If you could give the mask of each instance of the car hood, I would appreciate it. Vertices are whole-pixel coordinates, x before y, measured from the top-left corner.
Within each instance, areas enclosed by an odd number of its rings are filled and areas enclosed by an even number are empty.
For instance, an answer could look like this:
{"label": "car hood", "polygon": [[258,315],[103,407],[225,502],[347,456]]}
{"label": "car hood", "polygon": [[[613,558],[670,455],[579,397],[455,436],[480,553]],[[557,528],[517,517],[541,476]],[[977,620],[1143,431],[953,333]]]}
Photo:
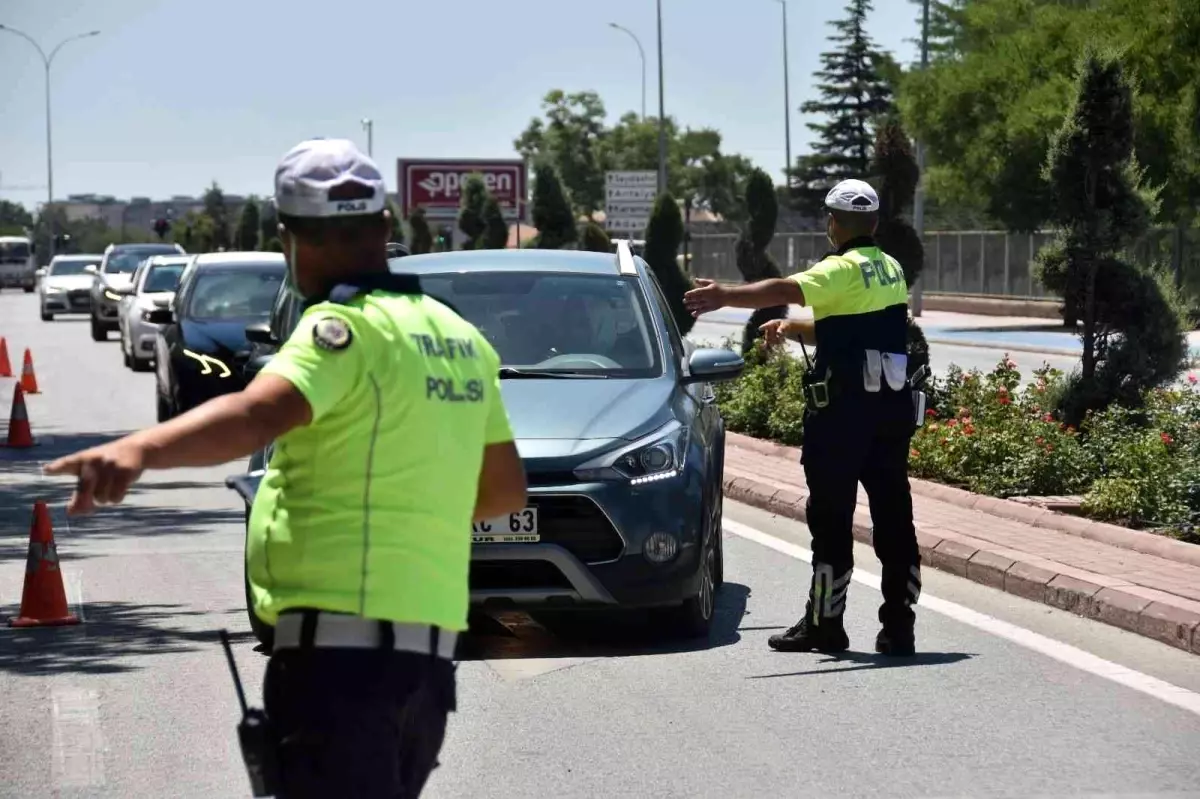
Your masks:
{"label": "car hood", "polygon": [[523,458],[534,459],[571,457],[604,450],[622,441],[635,440],[666,424],[672,416],[671,405],[672,381],[661,379],[510,379],[501,381],[502,391],[511,426]]}
{"label": "car hood", "polygon": [[139,308],[146,309],[164,308],[168,307],[170,302],[174,295],[174,292],[154,292],[152,293],[145,293],[138,295],[136,301]]}
{"label": "car hood", "polygon": [[245,336],[245,327],[257,319],[209,321],[185,320],[180,321],[183,347],[200,353],[213,355],[220,358],[225,358],[246,353],[250,348]]}
{"label": "car hood", "polygon": [[105,286],[116,289],[129,287],[132,283],[132,273],[100,273],[95,277]]}
{"label": "car hood", "polygon": [[63,275],[59,276],[51,275],[43,277],[42,283],[45,288],[55,288],[65,290],[74,290],[90,288],[94,279],[92,275],[88,274],[82,275]]}

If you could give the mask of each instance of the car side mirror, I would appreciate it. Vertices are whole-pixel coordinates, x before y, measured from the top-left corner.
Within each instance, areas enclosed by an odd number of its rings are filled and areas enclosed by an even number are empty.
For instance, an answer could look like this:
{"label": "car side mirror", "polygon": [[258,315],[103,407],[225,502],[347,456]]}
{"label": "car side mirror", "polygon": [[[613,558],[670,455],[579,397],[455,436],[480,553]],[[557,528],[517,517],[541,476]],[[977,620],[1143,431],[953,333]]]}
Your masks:
{"label": "car side mirror", "polygon": [[97,274],[98,270],[97,266],[93,264],[89,264],[83,268],[85,272],[91,274]]}
{"label": "car side mirror", "polygon": [[146,312],[143,318],[149,323],[159,325],[165,325],[173,323],[173,312],[168,308],[155,308]]}
{"label": "car side mirror", "polygon": [[683,379],[683,383],[718,382],[733,380],[741,375],[745,367],[745,361],[739,354],[731,350],[715,348],[701,348],[692,352],[688,360],[690,374]]}
{"label": "car side mirror", "polygon": [[245,338],[251,343],[255,344],[270,345],[279,343],[267,322],[257,322],[246,326],[245,331]]}
{"label": "car side mirror", "polygon": [[41,267],[43,268],[38,268],[35,272],[35,277],[39,279],[45,276],[46,272],[46,267]]}

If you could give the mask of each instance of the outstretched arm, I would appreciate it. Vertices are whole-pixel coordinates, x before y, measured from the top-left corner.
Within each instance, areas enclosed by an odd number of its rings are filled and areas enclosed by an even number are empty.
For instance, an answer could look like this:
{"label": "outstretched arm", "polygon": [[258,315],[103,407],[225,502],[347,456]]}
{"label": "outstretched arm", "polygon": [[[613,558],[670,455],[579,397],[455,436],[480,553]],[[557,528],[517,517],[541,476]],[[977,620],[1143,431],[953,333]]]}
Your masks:
{"label": "outstretched arm", "polygon": [[775,278],[742,285],[724,285],[705,279],[696,279],[696,288],[684,294],[684,304],[695,317],[723,307],[758,309],[784,305],[805,304],[804,294],[796,280],[783,278]]}

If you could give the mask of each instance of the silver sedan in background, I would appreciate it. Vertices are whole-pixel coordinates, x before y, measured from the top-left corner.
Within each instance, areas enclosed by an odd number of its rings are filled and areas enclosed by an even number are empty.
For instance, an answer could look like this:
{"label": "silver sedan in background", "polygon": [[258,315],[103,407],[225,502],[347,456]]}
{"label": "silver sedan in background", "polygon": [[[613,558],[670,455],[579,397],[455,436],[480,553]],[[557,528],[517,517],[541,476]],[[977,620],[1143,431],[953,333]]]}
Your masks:
{"label": "silver sedan in background", "polygon": [[168,307],[173,297],[184,269],[193,257],[189,255],[155,255],[146,259],[138,266],[128,287],[120,290],[122,296],[118,306],[118,323],[121,349],[125,366],[135,371],[146,371],[152,368],[156,340],[160,326],[146,320],[151,310]]}
{"label": "silver sedan in background", "polygon": [[37,270],[40,316],[43,321],[52,321],[56,314],[85,314],[90,312],[91,305],[90,290],[94,276],[86,268],[98,266],[104,256],[98,254],[56,255],[48,266]]}

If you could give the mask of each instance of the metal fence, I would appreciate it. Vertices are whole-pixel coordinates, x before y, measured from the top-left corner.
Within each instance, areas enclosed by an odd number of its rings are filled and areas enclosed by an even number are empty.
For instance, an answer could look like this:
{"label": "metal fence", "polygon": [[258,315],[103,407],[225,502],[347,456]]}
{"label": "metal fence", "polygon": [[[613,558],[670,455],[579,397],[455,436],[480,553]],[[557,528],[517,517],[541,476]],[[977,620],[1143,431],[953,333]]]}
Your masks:
{"label": "metal fence", "polygon": [[[1053,298],[1033,276],[1034,259],[1039,251],[1053,240],[1054,232],[1019,234],[998,231],[937,231],[925,233],[926,258],[921,280],[924,291],[1012,298]],[[694,276],[739,283],[743,279],[736,266],[735,246],[737,234],[693,234],[689,246],[691,272]],[[1180,244],[1172,230],[1154,230],[1133,248],[1133,257],[1140,262],[1171,265],[1173,247],[1181,247],[1185,284],[1200,284],[1200,230],[1189,230]],[[769,251],[785,273],[800,271],[814,264],[829,248],[824,232],[776,234]]]}

